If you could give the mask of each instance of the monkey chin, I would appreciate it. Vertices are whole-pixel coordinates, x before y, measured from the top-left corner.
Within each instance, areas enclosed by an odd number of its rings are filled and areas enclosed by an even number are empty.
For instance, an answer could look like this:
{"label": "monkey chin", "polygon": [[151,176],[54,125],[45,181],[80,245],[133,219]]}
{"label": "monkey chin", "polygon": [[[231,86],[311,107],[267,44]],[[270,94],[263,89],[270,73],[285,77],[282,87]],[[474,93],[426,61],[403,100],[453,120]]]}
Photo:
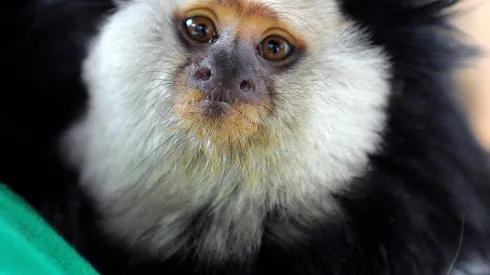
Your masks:
{"label": "monkey chin", "polygon": [[217,151],[224,152],[233,152],[246,150],[251,146],[258,144],[265,145],[265,130],[263,118],[268,115],[270,109],[267,108],[267,102],[258,104],[236,103],[230,104],[222,102],[214,102],[207,100],[204,94],[199,90],[188,89],[179,95],[174,109],[181,118],[176,129],[178,132],[182,131],[188,133],[202,141],[211,142]]}

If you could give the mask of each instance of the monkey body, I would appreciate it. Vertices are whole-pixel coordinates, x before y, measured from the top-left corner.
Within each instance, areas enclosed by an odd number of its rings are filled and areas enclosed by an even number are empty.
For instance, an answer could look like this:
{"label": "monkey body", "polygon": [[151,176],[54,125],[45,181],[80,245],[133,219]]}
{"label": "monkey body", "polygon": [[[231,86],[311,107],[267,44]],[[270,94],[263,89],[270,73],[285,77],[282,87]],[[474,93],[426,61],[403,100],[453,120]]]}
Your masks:
{"label": "monkey body", "polygon": [[[463,56],[456,40],[445,32],[447,1],[343,1],[314,0],[310,1],[148,1],[121,3],[117,8],[111,2],[95,1],[44,3],[37,10],[20,2],[16,16],[18,32],[12,35],[13,44],[4,49],[2,72],[4,82],[13,83],[22,79],[18,91],[1,95],[2,150],[0,180],[11,186],[39,210],[67,240],[103,274],[445,274],[464,269],[467,261],[485,270],[489,244],[489,193],[487,155],[477,142],[456,97],[452,74]],[[26,155],[38,163],[32,172],[24,172]],[[26,102],[32,108],[19,108]]]}

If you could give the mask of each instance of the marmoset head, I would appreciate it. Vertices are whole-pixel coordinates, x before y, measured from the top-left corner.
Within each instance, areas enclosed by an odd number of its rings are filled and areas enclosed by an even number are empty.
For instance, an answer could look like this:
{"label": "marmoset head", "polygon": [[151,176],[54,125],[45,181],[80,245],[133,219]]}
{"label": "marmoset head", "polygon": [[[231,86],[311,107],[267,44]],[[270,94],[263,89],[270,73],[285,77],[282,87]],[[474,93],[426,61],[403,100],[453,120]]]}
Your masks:
{"label": "marmoset head", "polygon": [[85,78],[92,93],[93,108],[101,107],[111,120],[120,121],[120,137],[136,143],[159,143],[148,136],[180,136],[180,143],[189,150],[203,151],[216,161],[229,153],[230,158],[247,155],[253,152],[259,155],[270,149],[277,159],[293,147],[300,152],[309,152],[331,160],[332,167],[323,167],[335,174],[363,162],[366,154],[378,145],[379,133],[384,122],[384,106],[387,96],[388,65],[381,49],[370,46],[369,35],[341,13],[338,1],[332,0],[295,1],[277,0],[198,0],[160,1],[129,1],[122,5],[117,15],[111,18],[94,44],[93,50],[85,66]]}
{"label": "marmoset head", "polygon": [[[380,145],[390,87],[390,65],[383,49],[370,43],[370,33],[342,12],[338,0],[144,0],[126,2],[105,22],[91,46],[84,68],[83,78],[88,88],[90,101],[86,117],[70,132],[67,142],[68,154],[80,167],[83,182],[98,200],[102,209],[117,218],[108,222],[108,227],[134,242],[144,237],[152,239],[152,247],[179,246],[175,239],[186,239],[182,235],[191,214],[204,207],[213,207],[212,216],[218,221],[207,220],[210,228],[203,231],[198,247],[213,250],[220,255],[233,255],[246,253],[260,242],[264,216],[271,209],[281,208],[281,213],[302,211],[308,213],[301,225],[325,212],[323,198],[331,190],[345,187],[347,181],[365,171],[369,154]],[[154,230],[150,237],[146,229],[153,226],[163,227],[162,231]],[[179,215],[167,211],[181,210]],[[146,222],[134,222],[141,218]]]}

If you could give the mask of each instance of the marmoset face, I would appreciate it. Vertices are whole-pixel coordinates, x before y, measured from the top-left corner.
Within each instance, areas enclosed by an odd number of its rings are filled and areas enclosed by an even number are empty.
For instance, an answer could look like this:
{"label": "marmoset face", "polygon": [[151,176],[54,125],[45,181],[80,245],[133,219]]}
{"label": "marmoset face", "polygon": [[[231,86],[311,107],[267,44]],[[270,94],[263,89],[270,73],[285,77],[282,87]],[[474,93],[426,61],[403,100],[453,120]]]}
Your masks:
{"label": "marmoset face", "polygon": [[[337,0],[143,0],[124,3],[103,25],[99,35],[92,43],[84,68],[83,77],[89,92],[90,102],[87,114],[69,133],[66,144],[68,155],[81,170],[82,181],[110,218],[105,226],[133,243],[148,239],[154,249],[164,248],[167,254],[183,244],[188,236],[183,233],[193,215],[206,207],[213,208],[212,214],[196,247],[210,251],[218,257],[248,253],[260,242],[264,216],[272,209],[280,208],[281,213],[302,211],[309,214],[300,225],[314,220],[328,211],[320,197],[332,190],[346,188],[346,182],[366,169],[369,154],[378,148],[385,122],[385,107],[389,93],[389,65],[383,51],[370,43],[368,33],[342,13]],[[155,228],[149,237],[147,228]]]}
{"label": "marmoset face", "polygon": [[280,1],[228,0],[202,1],[181,0],[177,1],[139,1],[125,5],[113,21],[118,21],[116,30],[110,24],[104,37],[111,37],[98,42],[98,49],[86,66],[88,84],[102,82],[109,90],[112,83],[118,82],[110,93],[124,104],[132,104],[121,111],[144,117],[145,113],[159,111],[159,118],[149,119],[144,123],[168,125],[167,131],[191,138],[194,145],[218,154],[277,146],[291,139],[310,139],[314,142],[321,139],[333,155],[372,148],[383,120],[383,106],[386,99],[386,63],[381,51],[370,46],[366,36],[340,12],[337,1],[331,0],[299,1]]}

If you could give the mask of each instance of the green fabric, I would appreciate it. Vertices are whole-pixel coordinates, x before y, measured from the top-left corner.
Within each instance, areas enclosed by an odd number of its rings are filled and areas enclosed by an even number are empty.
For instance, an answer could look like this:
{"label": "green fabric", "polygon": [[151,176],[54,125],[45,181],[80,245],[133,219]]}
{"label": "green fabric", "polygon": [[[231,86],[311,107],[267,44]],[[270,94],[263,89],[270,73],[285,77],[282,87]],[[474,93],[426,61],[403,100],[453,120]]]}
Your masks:
{"label": "green fabric", "polygon": [[41,216],[23,200],[4,185],[0,184],[0,275],[96,275],[97,273],[73,248],[44,221]]}

